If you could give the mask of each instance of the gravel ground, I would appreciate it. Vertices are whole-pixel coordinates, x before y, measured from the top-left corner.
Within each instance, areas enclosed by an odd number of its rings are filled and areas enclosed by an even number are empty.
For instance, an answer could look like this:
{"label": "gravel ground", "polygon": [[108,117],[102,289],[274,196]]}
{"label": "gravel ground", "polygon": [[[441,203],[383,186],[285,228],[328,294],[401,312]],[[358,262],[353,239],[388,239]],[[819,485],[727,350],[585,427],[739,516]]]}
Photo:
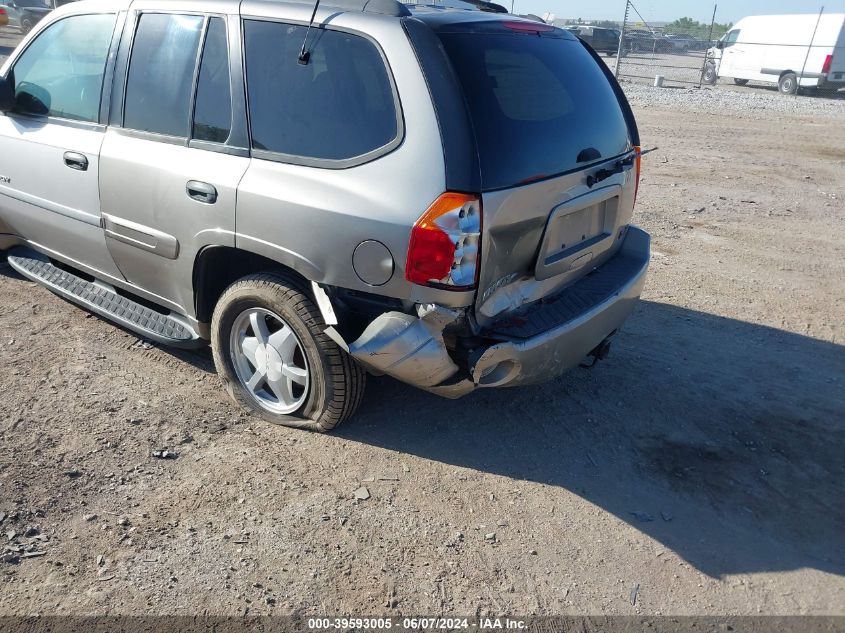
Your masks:
{"label": "gravel ground", "polygon": [[845,93],[839,93],[836,98],[826,98],[814,96],[785,96],[772,88],[761,84],[742,87],[723,85],[713,87],[707,86],[700,88],[657,88],[623,80],[623,88],[632,105],[641,110],[649,108],[681,109],[688,112],[715,115],[730,114],[732,118],[753,118],[783,115],[834,119],[841,123],[845,118]]}
{"label": "gravel ground", "polygon": [[653,259],[643,300],[615,342],[610,357],[592,370],[576,370],[547,385],[507,391],[480,391],[459,402],[443,400],[385,378],[373,379],[360,412],[334,435],[323,436],[269,426],[237,410],[221,390],[208,354],[162,350],[74,307],[0,266],[0,548],[0,614],[507,614],[845,614],[845,324],[845,182],[845,128],[836,114],[707,106],[706,98],[740,104],[745,96],[631,89],[645,147],[660,148],[645,157],[636,220],[653,234]]}

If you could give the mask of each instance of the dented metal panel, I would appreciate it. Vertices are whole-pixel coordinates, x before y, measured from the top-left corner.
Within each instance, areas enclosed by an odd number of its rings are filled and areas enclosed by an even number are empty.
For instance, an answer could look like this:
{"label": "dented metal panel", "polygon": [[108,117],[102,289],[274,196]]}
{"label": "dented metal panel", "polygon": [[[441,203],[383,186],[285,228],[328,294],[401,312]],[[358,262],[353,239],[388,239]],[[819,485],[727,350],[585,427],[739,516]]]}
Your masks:
{"label": "dented metal panel", "polygon": [[[541,322],[549,326],[527,335],[519,329],[496,322],[498,330],[486,330],[488,336],[498,336],[500,342],[480,346],[472,352],[467,373],[461,376],[444,343],[443,331],[465,318],[465,312],[431,304],[417,306],[417,316],[397,311],[385,313],[374,319],[357,340],[348,346],[333,327],[325,331],[365,367],[449,398],[458,398],[477,388],[514,386],[548,381],[575,366],[619,328],[636,305],[644,283],[649,260],[650,240],[648,234],[636,227],[628,227],[619,248],[619,257],[580,282],[585,287],[566,287],[557,298],[548,298],[532,308],[543,311]],[[538,293],[548,290],[550,280],[521,279],[497,290],[483,306],[491,314],[501,311],[511,313],[524,302],[534,302]],[[562,310],[567,298],[579,309]],[[525,321],[529,313],[522,311],[514,319]],[[595,304],[583,299],[588,296],[595,298]]]}
{"label": "dented metal panel", "polygon": [[[389,312],[381,315],[370,324],[356,341],[348,345],[348,352],[357,360],[367,367],[419,387],[430,387],[445,381],[457,372],[458,368],[450,357],[443,340],[443,331],[446,326],[459,318],[459,312],[432,305],[419,307],[420,318],[400,312]],[[334,338],[338,335],[333,331],[328,334]]]}
{"label": "dented metal panel", "polygon": [[[481,255],[482,259],[476,307],[476,316],[480,325],[487,326],[496,315],[539,299],[574,281],[613,256],[622,240],[618,230],[630,222],[634,204],[635,176],[633,168],[607,178],[597,189],[586,185],[587,170],[500,191],[485,192],[482,197],[484,217]],[[501,291],[515,282],[519,286]],[[529,279],[530,288],[523,285]],[[579,259],[590,252],[592,256]]]}

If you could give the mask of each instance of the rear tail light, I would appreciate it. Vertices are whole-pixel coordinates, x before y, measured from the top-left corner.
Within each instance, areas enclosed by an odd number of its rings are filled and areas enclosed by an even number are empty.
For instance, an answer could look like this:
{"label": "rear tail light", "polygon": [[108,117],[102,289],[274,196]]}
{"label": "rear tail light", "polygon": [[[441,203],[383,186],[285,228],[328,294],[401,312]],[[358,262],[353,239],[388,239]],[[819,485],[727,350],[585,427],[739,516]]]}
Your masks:
{"label": "rear tail light", "polygon": [[826,57],[822,67],[822,74],[829,74],[831,69],[832,63],[832,54],[828,54]]}
{"label": "rear tail light", "polygon": [[474,288],[478,279],[481,223],[481,204],[478,196],[451,192],[447,192],[438,197],[412,228],[406,265],[406,280],[418,284],[456,290],[466,290]]}
{"label": "rear tail light", "polygon": [[636,203],[637,196],[641,172],[641,146],[634,146],[635,155],[634,159],[635,175],[635,193],[634,202]]}

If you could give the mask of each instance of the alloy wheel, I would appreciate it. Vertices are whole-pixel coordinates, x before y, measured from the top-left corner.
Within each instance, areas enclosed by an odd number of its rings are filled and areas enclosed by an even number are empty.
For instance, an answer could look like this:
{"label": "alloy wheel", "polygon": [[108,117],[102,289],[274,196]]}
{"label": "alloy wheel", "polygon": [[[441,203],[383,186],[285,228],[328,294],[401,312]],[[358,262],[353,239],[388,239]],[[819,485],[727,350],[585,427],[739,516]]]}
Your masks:
{"label": "alloy wheel", "polygon": [[230,335],[230,352],[236,375],[248,393],[262,408],[277,414],[291,414],[298,410],[307,399],[309,384],[309,373],[308,364],[302,344],[294,331],[281,317],[263,308],[254,307],[243,311],[234,319]]}

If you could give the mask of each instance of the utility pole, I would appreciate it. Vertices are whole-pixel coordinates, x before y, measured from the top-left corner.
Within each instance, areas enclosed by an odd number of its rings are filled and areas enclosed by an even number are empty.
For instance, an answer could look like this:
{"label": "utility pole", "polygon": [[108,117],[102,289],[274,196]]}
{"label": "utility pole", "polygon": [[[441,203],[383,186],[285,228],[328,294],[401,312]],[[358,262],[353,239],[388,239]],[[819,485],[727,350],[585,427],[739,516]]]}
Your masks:
{"label": "utility pole", "polygon": [[813,46],[818,27],[822,17],[824,10],[824,6],[822,6],[820,10],[814,30],[812,35],[810,44],[807,51],[802,69],[800,74],[797,80],[798,84],[796,87],[795,95],[797,96],[800,92],[801,79],[803,78],[809,56]]}
{"label": "utility pole", "polygon": [[710,48],[712,44],[712,38],[718,4],[714,4],[713,14],[711,20],[708,38],[707,48],[704,52],[701,71],[699,77],[698,88],[701,88],[704,73],[708,62],[708,56],[707,52]]}
{"label": "utility pole", "polygon": [[620,61],[623,53],[625,30],[628,19],[630,4],[630,0],[626,0],[626,6],[623,21],[621,27],[615,67],[614,70],[614,75],[617,79],[619,75]]}

